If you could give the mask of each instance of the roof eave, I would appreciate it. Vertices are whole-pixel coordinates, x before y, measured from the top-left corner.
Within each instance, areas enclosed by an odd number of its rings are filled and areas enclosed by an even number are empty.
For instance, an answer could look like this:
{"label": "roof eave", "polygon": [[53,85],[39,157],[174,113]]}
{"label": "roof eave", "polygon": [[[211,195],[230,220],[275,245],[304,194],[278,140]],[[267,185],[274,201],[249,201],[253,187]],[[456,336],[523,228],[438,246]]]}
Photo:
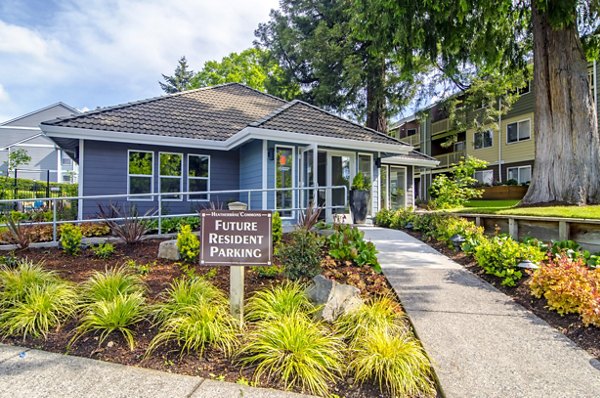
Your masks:
{"label": "roof eave", "polygon": [[420,159],[409,159],[401,157],[392,156],[381,159],[383,164],[390,164],[395,165],[393,164],[404,165],[413,165],[418,166],[429,167],[433,168],[438,166],[440,162],[436,160]]}

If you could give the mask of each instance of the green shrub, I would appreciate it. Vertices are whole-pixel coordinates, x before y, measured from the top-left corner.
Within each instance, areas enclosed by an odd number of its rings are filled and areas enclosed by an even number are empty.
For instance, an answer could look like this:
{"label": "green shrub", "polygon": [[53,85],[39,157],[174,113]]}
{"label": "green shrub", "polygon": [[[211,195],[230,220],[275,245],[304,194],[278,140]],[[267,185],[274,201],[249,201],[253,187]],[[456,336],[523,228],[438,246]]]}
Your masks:
{"label": "green shrub", "polygon": [[377,383],[382,391],[389,391],[392,397],[410,397],[435,396],[435,390],[430,363],[424,351],[417,340],[407,333],[399,335],[385,328],[372,328],[369,332],[360,338],[355,340],[351,346],[352,356],[349,366],[357,382],[362,383],[369,380]]}
{"label": "green shrub", "polygon": [[28,336],[37,337],[41,336],[45,338],[50,329],[61,324],[74,313],[77,301],[77,294],[75,290],[69,283],[61,282],[34,284],[29,286],[19,294],[23,298],[4,309],[0,315],[0,329],[2,334],[6,336],[22,335],[24,339]]}
{"label": "green shrub", "polygon": [[436,239],[438,236],[438,231],[442,229],[441,225],[442,226],[450,216],[445,214],[435,213],[426,213],[416,217],[413,222],[414,230],[420,231],[426,240],[431,239]]}
{"label": "green shrub", "polygon": [[496,236],[490,239],[486,239],[482,240],[475,250],[474,256],[479,266],[483,268],[487,274],[494,275],[502,279],[501,284],[507,286],[515,286],[516,282],[522,277],[522,273],[516,265],[522,261],[527,259],[535,263],[539,263],[544,259],[545,255],[539,248],[520,243],[506,236]]}
{"label": "green shrub", "polygon": [[248,301],[246,305],[246,318],[250,321],[270,320],[293,315],[310,315],[315,312],[316,308],[310,301],[307,296],[304,287],[297,283],[288,282],[278,286],[256,292]]}
{"label": "green shrub", "polygon": [[394,216],[394,211],[390,209],[383,209],[376,213],[374,220],[375,225],[382,227],[387,228],[391,227],[391,222],[393,214]]}
{"label": "green shrub", "polygon": [[160,346],[173,342],[178,344],[182,353],[192,351],[199,351],[201,355],[206,346],[214,346],[219,348],[227,354],[231,353],[236,344],[236,326],[235,321],[229,312],[228,302],[223,292],[206,280],[199,278],[190,279],[186,278],[174,281],[163,295],[164,301],[155,306],[153,313],[159,327],[159,332],[150,343],[147,355]]}
{"label": "green shrub", "polygon": [[192,231],[190,225],[183,225],[180,231],[177,236],[177,246],[181,257],[184,261],[193,262],[197,259],[199,255],[200,243],[198,238]]}
{"label": "green shrub", "polygon": [[358,228],[346,225],[341,225],[329,238],[329,255],[336,260],[353,262],[360,266],[368,265],[372,267],[376,272],[381,273],[381,269],[376,256],[377,251],[373,243],[364,240],[364,232],[360,231]]}
{"label": "green shrub", "polygon": [[7,308],[18,302],[24,302],[28,288],[35,286],[60,283],[62,281],[55,272],[44,269],[42,263],[35,263],[26,259],[20,259],[15,267],[3,265],[0,269],[0,310]]}
{"label": "green shrub", "polygon": [[259,323],[258,327],[249,334],[248,340],[238,354],[242,364],[255,366],[254,378],[258,383],[263,375],[271,381],[284,383],[285,388],[297,387],[304,391],[324,396],[328,394],[328,383],[334,382],[342,372],[343,344],[339,338],[327,331],[322,324],[313,322],[303,315],[294,314],[269,321]]}
{"label": "green shrub", "polygon": [[95,246],[91,246],[91,249],[95,256],[102,259],[106,259],[111,257],[114,253],[115,249],[114,245],[108,242],[104,242],[106,243],[101,243]]}
{"label": "green shrub", "polygon": [[85,303],[93,303],[104,300],[109,301],[121,295],[141,294],[146,290],[138,276],[132,274],[126,269],[122,267],[110,269],[103,272],[96,271],[83,285],[82,294],[82,301]]}
{"label": "green shrub", "polygon": [[298,229],[290,234],[290,241],[280,249],[280,256],[282,263],[284,276],[292,280],[297,280],[303,278],[311,278],[317,275],[321,272],[320,262],[322,258],[320,254],[322,245],[321,240],[317,235],[309,231],[302,229]]}
{"label": "green shrub", "polygon": [[393,298],[387,296],[383,296],[372,300],[368,303],[363,305],[356,310],[347,314],[340,316],[335,323],[336,328],[347,340],[352,341],[367,334],[374,328],[381,328],[389,330],[393,333],[401,333],[407,329],[404,323],[404,315],[401,309],[397,303]]}
{"label": "green shrub", "polygon": [[461,206],[471,199],[481,197],[483,190],[472,187],[477,181],[473,176],[477,169],[486,168],[487,162],[475,158],[467,155],[467,158],[462,160],[452,169],[450,178],[443,174],[438,174],[432,182],[429,192],[432,198],[429,202],[430,206],[437,209],[451,208]]}
{"label": "green shrub", "polygon": [[450,239],[456,234],[463,236],[470,246],[465,250],[468,252],[472,245],[473,249],[485,238],[484,233],[484,228],[476,226],[475,223],[469,221],[463,218],[456,217],[450,216],[452,217],[445,218],[438,230],[436,234],[438,239],[444,241],[450,248],[454,247]]}
{"label": "green shrub", "polygon": [[283,235],[283,231],[282,222],[280,215],[277,211],[274,211],[272,215],[272,232],[273,254],[276,255],[280,252],[279,251]]}
{"label": "green shrub", "polygon": [[82,239],[82,232],[79,226],[71,224],[63,224],[60,229],[60,240],[61,246],[65,252],[71,255],[76,255],[79,253]]}
{"label": "green shrub", "polygon": [[283,272],[281,267],[274,265],[270,266],[258,266],[252,267],[252,268],[260,278],[275,278],[278,276]]}
{"label": "green shrub", "polygon": [[148,312],[144,297],[140,291],[128,294],[119,294],[107,300],[100,300],[92,302],[83,307],[81,322],[77,328],[76,333],[70,343],[70,345],[79,339],[83,335],[94,332],[100,332],[99,341],[101,345],[109,335],[114,332],[120,332],[132,351],[135,346],[135,339],[132,327],[136,324],[146,319],[147,313]]}
{"label": "green shrub", "polygon": [[363,172],[358,172],[353,179],[351,187],[351,189],[355,190],[370,191],[371,187],[371,183],[368,177],[364,176]]}

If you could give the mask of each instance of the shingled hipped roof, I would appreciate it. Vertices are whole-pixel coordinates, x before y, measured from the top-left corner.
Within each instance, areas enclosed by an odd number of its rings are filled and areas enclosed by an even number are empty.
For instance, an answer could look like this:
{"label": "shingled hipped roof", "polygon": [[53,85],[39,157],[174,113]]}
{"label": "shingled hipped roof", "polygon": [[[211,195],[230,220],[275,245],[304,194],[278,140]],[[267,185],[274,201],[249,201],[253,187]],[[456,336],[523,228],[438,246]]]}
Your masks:
{"label": "shingled hipped roof", "polygon": [[290,132],[330,138],[345,139],[380,144],[397,145],[402,148],[408,146],[391,137],[347,120],[301,101],[288,102],[237,83],[230,83],[222,85],[178,93],[96,110],[76,116],[43,122],[41,126],[49,126],[161,136],[216,141],[225,141],[247,127]]}

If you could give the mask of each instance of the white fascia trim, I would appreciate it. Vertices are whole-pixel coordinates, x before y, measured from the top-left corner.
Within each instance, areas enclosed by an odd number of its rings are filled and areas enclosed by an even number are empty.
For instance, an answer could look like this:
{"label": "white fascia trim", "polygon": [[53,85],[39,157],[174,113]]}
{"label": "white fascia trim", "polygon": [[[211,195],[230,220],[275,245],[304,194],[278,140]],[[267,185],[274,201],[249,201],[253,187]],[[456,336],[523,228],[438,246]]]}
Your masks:
{"label": "white fascia trim", "polygon": [[13,130],[19,130],[32,131],[36,131],[40,132],[40,129],[37,127],[16,126],[10,126],[0,125],[0,129]]}
{"label": "white fascia trim", "polygon": [[408,159],[392,157],[388,157],[381,160],[382,164],[401,165],[408,165],[428,167],[434,167],[438,166],[440,162],[431,160],[419,159]]}
{"label": "white fascia trim", "polygon": [[57,126],[41,125],[41,129],[46,136],[56,138],[84,139],[101,141],[144,144],[219,150],[228,151],[252,139],[273,140],[307,145],[314,144],[366,151],[394,153],[401,155],[405,155],[415,149],[411,146],[377,143],[362,141],[311,135],[286,131],[264,129],[253,127],[247,127],[225,141],[204,140],[156,135],[129,133],[100,130],[76,128]]}
{"label": "white fascia trim", "polygon": [[130,143],[179,147],[207,149],[222,150],[228,150],[224,142],[175,137],[156,135],[129,133],[99,130],[54,126],[42,125],[41,129],[47,137],[60,138],[83,139],[89,140],[113,142]]}
{"label": "white fascia trim", "polygon": [[387,153],[408,154],[414,149],[412,146],[406,146],[399,144],[385,144],[354,140],[320,136],[277,130],[265,129],[254,127],[246,127],[241,131],[225,141],[230,148],[241,144],[250,139],[259,139],[310,145],[315,143],[321,146],[329,146],[338,147],[346,149],[354,149],[358,151],[389,152]]}

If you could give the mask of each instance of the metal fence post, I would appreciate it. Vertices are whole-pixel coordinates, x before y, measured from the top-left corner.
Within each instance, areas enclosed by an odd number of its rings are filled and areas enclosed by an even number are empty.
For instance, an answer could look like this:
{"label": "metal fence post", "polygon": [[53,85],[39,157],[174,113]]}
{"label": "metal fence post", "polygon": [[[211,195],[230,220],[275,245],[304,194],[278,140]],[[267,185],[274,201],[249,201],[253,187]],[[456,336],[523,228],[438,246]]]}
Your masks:
{"label": "metal fence post", "polygon": [[158,195],[158,235],[161,236],[162,234],[162,203],[161,199],[162,199],[160,192]]}
{"label": "metal fence post", "polygon": [[56,243],[57,241],[57,212],[56,199],[52,199],[51,202],[52,202],[53,216],[53,243]]}
{"label": "metal fence post", "polygon": [[252,191],[248,191],[248,210],[251,210],[251,202],[252,204],[251,197]]}

